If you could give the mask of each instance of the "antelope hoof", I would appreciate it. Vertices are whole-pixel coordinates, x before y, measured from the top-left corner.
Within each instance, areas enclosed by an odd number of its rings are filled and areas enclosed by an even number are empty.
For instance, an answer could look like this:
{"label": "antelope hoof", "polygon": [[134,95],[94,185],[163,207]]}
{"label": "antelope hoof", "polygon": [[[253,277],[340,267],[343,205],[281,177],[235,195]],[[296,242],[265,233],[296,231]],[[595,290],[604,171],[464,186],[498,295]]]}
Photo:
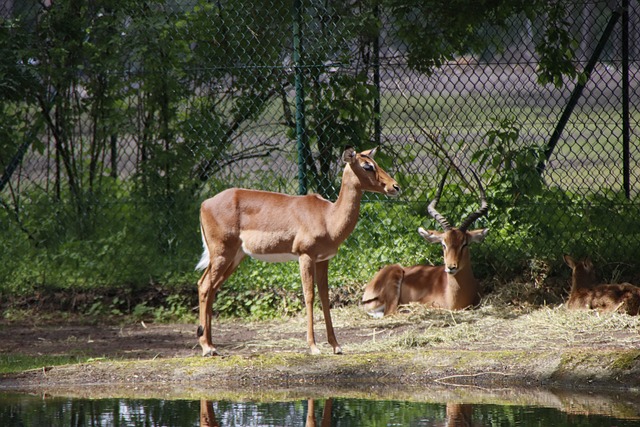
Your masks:
{"label": "antelope hoof", "polygon": [[313,355],[320,355],[321,353],[321,352],[318,347],[314,345],[310,347],[310,354]]}
{"label": "antelope hoof", "polygon": [[[384,316],[384,312],[382,311],[371,311],[366,313],[372,318],[377,319],[381,318]],[[384,306],[381,308],[384,309]]]}
{"label": "antelope hoof", "polygon": [[203,348],[202,355],[204,357],[208,357],[219,356],[219,354],[215,348],[211,347],[212,348]]}
{"label": "antelope hoof", "polygon": [[341,354],[339,355],[343,354],[342,350],[340,346],[336,346],[335,348],[334,346],[334,354]]}

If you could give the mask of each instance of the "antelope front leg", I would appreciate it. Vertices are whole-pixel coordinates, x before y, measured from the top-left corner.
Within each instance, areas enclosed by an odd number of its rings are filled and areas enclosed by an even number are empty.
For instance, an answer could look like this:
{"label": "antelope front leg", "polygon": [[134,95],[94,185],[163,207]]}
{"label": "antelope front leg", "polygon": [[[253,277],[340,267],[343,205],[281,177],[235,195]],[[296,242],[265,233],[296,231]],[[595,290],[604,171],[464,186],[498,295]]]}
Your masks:
{"label": "antelope front leg", "polygon": [[310,256],[304,254],[299,257],[300,272],[306,309],[307,321],[307,340],[311,354],[321,354],[316,344],[314,332],[313,317],[314,289],[315,263]]}
{"label": "antelope front leg", "polygon": [[318,293],[320,298],[324,316],[327,333],[327,338],[330,344],[333,348],[334,354],[342,354],[342,350],[337,341],[332,323],[328,290],[328,265],[329,261],[325,261],[316,263],[316,280],[318,288]]}

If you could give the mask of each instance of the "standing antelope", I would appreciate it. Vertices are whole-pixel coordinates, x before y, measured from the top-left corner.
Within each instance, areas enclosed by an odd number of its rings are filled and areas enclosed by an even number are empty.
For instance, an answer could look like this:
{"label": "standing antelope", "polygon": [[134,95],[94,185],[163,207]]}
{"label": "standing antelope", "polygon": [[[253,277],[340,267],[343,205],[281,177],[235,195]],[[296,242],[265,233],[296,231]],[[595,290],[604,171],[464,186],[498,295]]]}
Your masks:
{"label": "standing antelope", "polygon": [[444,265],[439,266],[423,265],[404,267],[399,264],[388,265],[381,269],[365,287],[363,298],[364,309],[376,317],[394,313],[399,305],[417,302],[439,308],[454,310],[479,304],[479,285],[473,274],[470,258],[469,243],[480,242],[486,237],[488,229],[467,230],[477,219],[485,215],[488,210],[485,194],[479,179],[474,173],[481,196],[481,207],[466,218],[458,228],[454,227],[435,209],[440,198],[447,175],[447,170],[440,184],[435,197],[428,206],[428,212],[443,228],[443,232],[419,228],[418,232],[427,242],[443,244]]}
{"label": "standing antelope", "polygon": [[203,202],[200,211],[200,222],[204,251],[196,269],[205,271],[198,282],[199,294],[199,323],[197,334],[204,357],[217,354],[211,339],[212,302],[223,282],[228,278],[247,255],[263,261],[278,262],[298,260],[307,315],[307,340],[312,354],[318,354],[319,350],[315,341],[313,323],[314,281],[317,285],[327,330],[327,338],[336,355],[342,351],[335,337],[331,319],[328,292],[328,262],[337,254],[339,246],[353,231],[358,220],[361,199],[364,191],[382,193],[392,197],[400,194],[400,188],[395,180],[374,162],[375,148],[358,154],[349,146],[342,155],[345,165],[339,195],[335,204],[317,195],[295,196],[272,192],[234,188],[228,189]]}
{"label": "standing antelope", "polygon": [[640,288],[627,283],[617,284],[603,284],[597,285],[595,271],[592,263],[590,259],[576,260],[570,256],[565,254],[564,259],[565,263],[572,269],[572,284],[569,298],[567,302],[567,308],[574,310],[581,309],[595,309],[602,312],[611,312],[615,311],[635,315],[640,314]]}

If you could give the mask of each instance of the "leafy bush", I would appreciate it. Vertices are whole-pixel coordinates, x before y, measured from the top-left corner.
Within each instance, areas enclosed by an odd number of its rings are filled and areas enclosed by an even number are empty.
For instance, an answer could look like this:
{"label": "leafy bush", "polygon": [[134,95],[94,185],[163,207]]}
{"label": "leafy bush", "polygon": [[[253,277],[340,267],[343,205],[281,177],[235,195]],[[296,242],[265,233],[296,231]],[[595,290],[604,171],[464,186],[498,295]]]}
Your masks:
{"label": "leafy bush", "polygon": [[[75,205],[68,194],[58,201],[40,190],[33,190],[21,200],[20,209],[30,213],[16,220],[9,210],[0,210],[0,220],[19,225],[5,229],[0,245],[5,262],[0,265],[0,292],[10,300],[47,291],[72,290],[79,293],[108,287],[126,295],[126,300],[119,296],[97,299],[79,309],[92,316],[132,313],[136,317],[164,321],[193,320],[198,273],[192,271],[200,249],[197,222],[197,202],[189,191],[172,191],[171,196],[163,197],[160,188],[152,199],[134,185],[128,192],[121,186],[105,186],[97,194],[85,194],[83,204],[91,216],[82,225],[76,222]],[[585,197],[545,185],[536,169],[540,153],[539,147],[518,144],[518,130],[514,119],[496,120],[496,127],[488,133],[486,148],[472,156],[482,174],[490,209],[488,216],[478,220],[474,226],[490,228],[487,240],[471,248],[474,270],[481,281],[497,277],[501,283],[530,277],[540,267],[549,275],[567,277],[569,273],[561,261],[562,254],[591,255],[598,266],[602,277],[633,281],[635,256],[640,250],[639,206],[616,193]],[[431,188],[424,194],[415,192],[401,203],[373,196],[363,202],[360,222],[330,263],[329,284],[336,303],[356,304],[361,296],[361,288],[383,264],[398,263],[405,265],[441,263],[441,247],[424,242],[415,230],[419,227],[440,228],[426,213],[426,205],[436,189]],[[304,305],[297,263],[272,264],[246,259],[222,287],[214,305],[216,315],[261,319],[300,312]],[[450,179],[443,194],[439,209],[455,224],[477,207],[478,195]],[[171,296],[153,301],[141,300],[151,284]]]}

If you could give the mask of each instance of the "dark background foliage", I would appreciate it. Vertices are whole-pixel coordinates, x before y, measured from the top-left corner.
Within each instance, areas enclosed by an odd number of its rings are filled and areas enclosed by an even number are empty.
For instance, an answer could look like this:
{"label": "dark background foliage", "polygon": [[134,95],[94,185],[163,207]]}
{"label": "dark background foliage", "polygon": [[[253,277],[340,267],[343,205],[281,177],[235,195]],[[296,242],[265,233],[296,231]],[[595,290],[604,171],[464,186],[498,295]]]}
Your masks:
{"label": "dark background foliage", "polygon": [[[639,7],[636,0],[615,5],[602,1],[448,1],[398,0],[338,2],[300,1],[33,0],[0,4],[0,295],[37,304],[39,294],[50,289],[74,308],[131,310],[153,290],[172,296],[171,307],[193,298],[198,275],[192,271],[201,250],[198,223],[199,202],[225,188],[241,186],[293,193],[306,189],[334,200],[340,184],[340,153],[346,144],[362,149],[381,145],[378,161],[404,186],[403,198],[391,201],[375,195],[367,196],[359,226],[332,263],[330,280],[335,292],[347,292],[346,301],[357,301],[360,288],[383,263],[439,262],[440,248],[426,246],[415,231],[418,226],[435,227],[425,210],[444,169],[453,161],[458,173],[451,174],[440,206],[453,223],[475,208],[478,199],[470,168],[481,174],[491,206],[490,214],[476,225],[490,227],[489,239],[473,249],[474,267],[490,292],[512,280],[532,280],[561,298],[563,285],[545,284],[544,277],[568,275],[560,260],[563,252],[593,256],[604,280],[636,279],[640,249],[637,195],[638,60],[640,56]],[[270,265],[248,260],[225,286],[216,306],[218,313],[261,316],[300,309],[296,264]],[[94,291],[98,302],[76,303],[73,295]]]}

